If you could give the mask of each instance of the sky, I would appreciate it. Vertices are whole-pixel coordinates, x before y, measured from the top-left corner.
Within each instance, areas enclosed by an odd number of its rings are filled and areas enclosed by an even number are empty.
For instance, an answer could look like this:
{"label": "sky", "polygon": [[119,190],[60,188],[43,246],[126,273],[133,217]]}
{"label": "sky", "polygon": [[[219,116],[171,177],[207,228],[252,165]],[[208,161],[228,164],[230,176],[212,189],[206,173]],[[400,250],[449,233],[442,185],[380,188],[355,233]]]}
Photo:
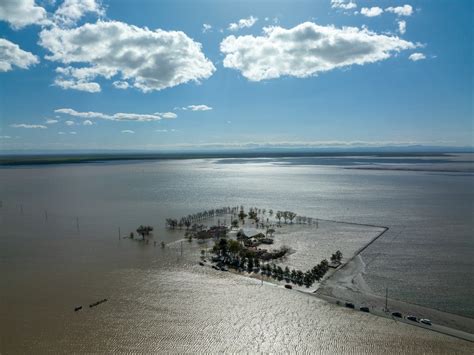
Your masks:
{"label": "sky", "polygon": [[473,3],[469,0],[420,1],[410,0],[213,1],[183,0],[164,1],[64,0],[3,0],[0,4],[0,150],[138,149],[144,150],[268,147],[335,147],[416,145],[473,147]]}

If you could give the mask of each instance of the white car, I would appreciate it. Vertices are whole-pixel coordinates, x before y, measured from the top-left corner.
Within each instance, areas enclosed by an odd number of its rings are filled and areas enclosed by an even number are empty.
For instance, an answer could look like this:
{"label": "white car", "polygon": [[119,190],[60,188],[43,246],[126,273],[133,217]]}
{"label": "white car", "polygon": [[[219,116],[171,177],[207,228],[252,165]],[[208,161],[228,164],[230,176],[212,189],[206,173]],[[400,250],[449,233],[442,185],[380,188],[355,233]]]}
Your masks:
{"label": "white car", "polygon": [[431,320],[427,319],[422,319],[421,318],[420,323],[422,323],[426,325],[432,325]]}

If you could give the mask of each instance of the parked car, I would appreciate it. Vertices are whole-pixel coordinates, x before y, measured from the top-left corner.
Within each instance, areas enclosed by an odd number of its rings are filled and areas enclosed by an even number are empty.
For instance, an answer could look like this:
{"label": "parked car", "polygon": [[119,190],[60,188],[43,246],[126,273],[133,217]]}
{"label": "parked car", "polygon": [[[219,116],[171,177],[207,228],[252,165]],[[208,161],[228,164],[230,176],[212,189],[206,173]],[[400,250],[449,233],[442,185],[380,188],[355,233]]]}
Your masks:
{"label": "parked car", "polygon": [[292,285],[288,284],[284,284],[286,285],[284,287],[288,289],[292,289]]}
{"label": "parked car", "polygon": [[370,311],[368,307],[360,307],[360,311],[369,313]]}
{"label": "parked car", "polygon": [[420,323],[426,324],[424,325],[430,325],[430,326],[432,325],[431,320],[427,319],[422,319],[421,318]]}
{"label": "parked car", "polygon": [[399,312],[392,312],[392,315],[393,317],[402,318],[402,314]]}
{"label": "parked car", "polygon": [[414,322],[418,322],[418,321],[417,317],[411,315],[407,315],[409,316],[406,316],[406,319]]}
{"label": "parked car", "polygon": [[354,309],[355,307],[353,303],[346,302],[345,305],[348,309],[349,308]]}

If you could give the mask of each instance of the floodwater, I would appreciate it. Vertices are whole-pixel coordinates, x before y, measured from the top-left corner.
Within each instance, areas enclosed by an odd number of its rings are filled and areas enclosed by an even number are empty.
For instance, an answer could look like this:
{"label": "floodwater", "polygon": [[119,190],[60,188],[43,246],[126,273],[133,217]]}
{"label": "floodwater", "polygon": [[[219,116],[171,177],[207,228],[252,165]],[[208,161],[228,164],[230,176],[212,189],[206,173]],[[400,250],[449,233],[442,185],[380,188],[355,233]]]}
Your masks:
{"label": "floodwater", "polygon": [[[199,267],[196,263],[201,245],[180,241],[183,232],[165,230],[163,220],[215,207],[241,205],[294,211],[305,216],[386,226],[390,229],[363,253],[367,268],[366,281],[374,291],[383,293],[388,283],[392,298],[473,317],[473,222],[474,179],[472,173],[344,169],[342,164],[280,163],[261,161],[224,163],[210,160],[169,161],[67,165],[6,168],[0,170],[0,228],[0,353],[35,352],[305,352],[310,353],[379,352],[472,352],[471,343],[403,324],[337,307],[311,296],[269,285],[260,286],[260,281]],[[117,237],[127,235],[142,223],[155,226],[154,237],[147,243]],[[335,239],[335,246],[345,238],[355,236],[341,232]],[[93,309],[87,305],[104,298],[109,300]],[[329,250],[327,239],[322,239],[323,250]],[[162,241],[169,245],[163,249],[159,246]],[[74,306],[85,307],[74,313]],[[320,262],[320,251],[314,264]]]}

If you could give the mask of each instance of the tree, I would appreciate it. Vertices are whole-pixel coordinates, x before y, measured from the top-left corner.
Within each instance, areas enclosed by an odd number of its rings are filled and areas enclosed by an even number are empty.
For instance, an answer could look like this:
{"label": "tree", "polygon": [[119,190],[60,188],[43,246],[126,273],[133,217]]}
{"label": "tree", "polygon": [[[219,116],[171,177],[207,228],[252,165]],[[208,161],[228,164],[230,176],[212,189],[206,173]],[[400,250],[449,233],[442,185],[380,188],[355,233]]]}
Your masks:
{"label": "tree", "polygon": [[311,272],[307,271],[304,275],[303,280],[304,285],[308,288],[309,287],[313,284],[314,281],[312,276]]}
{"label": "tree", "polygon": [[296,280],[295,280],[298,285],[301,286],[303,284],[304,276],[303,272],[301,270],[297,270],[296,273]]}
{"label": "tree", "polygon": [[296,213],[289,211],[287,212],[287,216],[291,223],[293,223],[294,218],[297,216]]}
{"label": "tree", "polygon": [[276,214],[277,215],[275,215],[278,220],[280,225],[281,225],[281,218],[283,217],[283,213],[281,211],[277,211]]}
{"label": "tree", "polygon": [[254,266],[253,259],[254,258],[249,258],[247,264],[247,269],[249,273],[252,272]]}
{"label": "tree", "polygon": [[343,256],[341,251],[337,250],[339,251],[337,251],[333,254],[331,256],[331,262],[341,262]]}
{"label": "tree", "polygon": [[178,221],[175,219],[167,218],[169,219],[166,219],[167,226],[172,229],[175,229],[178,224]]}
{"label": "tree", "polygon": [[267,236],[272,237],[273,237],[273,232],[274,234],[275,230],[276,229],[270,228],[265,232],[267,232]]}
{"label": "tree", "polygon": [[218,243],[220,253],[222,254],[220,255],[226,255],[228,250],[228,244],[227,239],[221,238]]}
{"label": "tree", "polygon": [[228,246],[229,252],[235,255],[237,255],[241,249],[241,246],[239,242],[235,240],[229,240],[228,242]]}
{"label": "tree", "polygon": [[191,227],[191,223],[190,219],[185,219],[184,223],[186,227],[186,229],[189,229],[190,225]]}
{"label": "tree", "polygon": [[239,225],[239,221],[236,219],[231,222],[232,227],[237,228]]}
{"label": "tree", "polygon": [[140,235],[141,235],[144,241],[145,235],[149,235],[150,233],[153,229],[153,227],[149,226],[145,226],[141,225],[137,228],[136,232]]}
{"label": "tree", "polygon": [[249,219],[253,219],[255,222],[257,218],[257,212],[254,210],[250,210],[248,214]]}
{"label": "tree", "polygon": [[290,274],[290,278],[293,283],[296,283],[297,275],[297,273],[295,269],[293,269]]}
{"label": "tree", "polygon": [[279,280],[283,279],[283,273],[284,273],[282,268],[280,267],[282,266],[278,266],[276,269],[276,275],[275,275]]}
{"label": "tree", "polygon": [[244,211],[242,206],[241,209],[238,215],[239,218],[242,222],[243,224],[245,217],[247,217],[247,215]]}

